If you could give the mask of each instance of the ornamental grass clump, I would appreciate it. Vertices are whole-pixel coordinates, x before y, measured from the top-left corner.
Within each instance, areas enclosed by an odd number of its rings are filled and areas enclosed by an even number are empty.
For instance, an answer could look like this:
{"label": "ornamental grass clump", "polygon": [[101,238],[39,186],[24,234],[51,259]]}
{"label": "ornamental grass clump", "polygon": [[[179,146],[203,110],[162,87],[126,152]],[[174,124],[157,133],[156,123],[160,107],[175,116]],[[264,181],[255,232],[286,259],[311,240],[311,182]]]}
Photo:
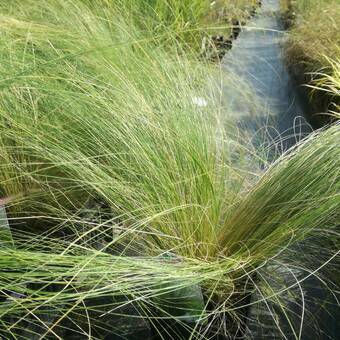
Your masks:
{"label": "ornamental grass clump", "polygon": [[[229,328],[223,333],[234,332],[243,321],[238,312],[254,285],[255,272],[268,261],[318,228],[332,233],[337,227],[339,206],[339,124],[315,133],[271,164],[266,161],[266,150],[255,149],[246,133],[238,130],[233,113],[219,106],[218,91],[207,91],[206,84],[216,84],[221,76],[216,68],[200,61],[171,34],[166,47],[159,43],[159,37],[126,15],[109,1],[100,9],[94,2],[50,1],[43,4],[31,1],[29,6],[7,6],[0,23],[2,29],[0,59],[2,63],[0,89],[0,193],[5,202],[13,241],[1,243],[0,254],[0,333],[4,338],[37,336],[65,339],[67,332],[88,338],[101,338],[110,331],[118,333],[104,316],[128,315],[155,325],[161,333],[160,319],[191,320],[186,325],[192,335],[203,339],[210,329],[217,333],[221,324]],[[198,300],[194,307],[182,306],[173,311],[168,294],[182,294],[188,292]],[[139,313],[123,310],[132,303]],[[242,85],[235,82],[233,86],[242,92]],[[250,101],[248,90],[243,100]],[[224,81],[235,81],[226,75]]]}

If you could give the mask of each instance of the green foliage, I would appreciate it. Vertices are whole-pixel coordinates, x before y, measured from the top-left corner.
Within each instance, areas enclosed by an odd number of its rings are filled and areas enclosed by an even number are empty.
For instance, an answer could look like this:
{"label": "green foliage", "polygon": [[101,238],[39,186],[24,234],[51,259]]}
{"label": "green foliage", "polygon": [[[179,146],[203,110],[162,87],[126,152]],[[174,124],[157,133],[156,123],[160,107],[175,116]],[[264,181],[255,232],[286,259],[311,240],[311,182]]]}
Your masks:
{"label": "green foliage", "polygon": [[324,56],[333,60],[339,59],[339,48],[340,38],[339,34],[340,10],[340,3],[336,0],[311,1],[307,0],[297,0],[292,2],[292,9],[296,15],[295,22],[293,26],[288,44],[288,55],[291,63],[302,63],[307,72],[316,72],[321,68],[329,65]]}
{"label": "green foliage", "polygon": [[[195,38],[178,35],[202,26],[208,1],[150,1],[147,6],[142,1],[76,1],[50,0],[41,2],[27,0],[23,6],[21,1],[1,4],[0,69],[0,198],[6,197],[15,246],[0,249],[0,290],[7,303],[0,303],[1,328],[6,335],[20,333],[26,322],[40,325],[39,334],[53,334],[64,319],[77,320],[78,313],[90,319],[86,313],[95,310],[87,305],[87,300],[101,297],[118,299],[117,308],[125,304],[120,297],[139,303],[144,316],[150,317],[150,308],[162,308],[158,302],[199,285],[203,287],[205,300],[222,307],[216,310],[198,308],[193,313],[198,321],[226,313],[235,318],[234,295],[249,292],[244,283],[254,270],[289,244],[297,242],[317,228],[334,230],[338,224],[339,198],[339,125],[317,132],[269,167],[263,150],[254,150],[245,133],[238,131],[233,115],[219,106],[218,90],[209,92],[205,84],[216,86],[219,81],[234,82],[230,75],[222,79],[215,67],[198,61],[195,52],[183,45],[182,38],[188,43]],[[61,317],[51,323],[43,321],[55,307]],[[16,218],[26,223],[23,228],[15,225]],[[235,82],[233,86],[243,92],[243,85]],[[243,100],[254,100],[247,91]],[[98,213],[96,206],[98,200],[103,207]],[[33,221],[39,221],[41,230],[36,229]],[[175,255],[166,260],[164,253]]]}

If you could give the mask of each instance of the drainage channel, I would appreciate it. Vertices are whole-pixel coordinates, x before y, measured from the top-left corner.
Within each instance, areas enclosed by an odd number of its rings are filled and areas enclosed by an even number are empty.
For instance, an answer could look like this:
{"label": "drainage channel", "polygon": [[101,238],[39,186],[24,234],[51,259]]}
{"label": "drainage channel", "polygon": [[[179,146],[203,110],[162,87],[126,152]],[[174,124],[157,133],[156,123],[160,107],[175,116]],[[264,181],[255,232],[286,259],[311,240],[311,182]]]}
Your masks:
{"label": "drainage channel", "polygon": [[229,87],[225,88],[225,105],[231,107],[231,111],[247,113],[239,117],[238,121],[240,128],[249,130],[253,134],[265,129],[266,134],[261,134],[263,138],[276,142],[280,153],[291,147],[312,131],[306,117],[307,108],[297,90],[297,86],[289,75],[284,59],[283,45],[287,36],[280,18],[280,0],[265,0],[253,18],[247,22],[247,26],[243,27],[238,38],[234,43],[232,48],[226,55],[223,61],[223,70],[228,74],[235,74],[240,82],[246,84],[254,91],[258,102],[255,109],[251,102],[244,103],[244,99],[237,95],[233,96]]}
{"label": "drainage channel", "polygon": [[[262,6],[242,30],[232,49],[224,58],[222,67],[224,72],[235,75],[239,78],[240,84],[247,84],[255,93],[258,102],[256,104],[246,100],[238,91],[227,85],[224,89],[224,105],[234,112],[239,127],[255,137],[255,144],[263,145],[268,140],[274,147],[277,155],[286,151],[313,131],[306,116],[309,108],[288,71],[283,48],[287,35],[280,17],[280,0],[263,0]],[[336,339],[340,331],[337,321],[340,315],[337,299],[329,289],[317,278],[320,273],[306,277],[310,274],[305,270],[293,268],[297,260],[289,257],[284,259],[287,266],[279,266],[269,263],[265,269],[271,278],[267,282],[274,291],[282,291],[281,298],[284,304],[282,310],[278,310],[270,301],[262,301],[261,293],[257,291],[251,298],[249,311],[245,317],[249,328],[245,337],[247,339]],[[313,271],[319,264],[308,264],[311,248],[316,248],[318,244],[316,238],[311,238],[303,243],[293,247],[290,252],[295,255],[302,254],[300,264]],[[320,250],[319,265],[327,259],[327,250],[323,258]],[[266,131],[260,135],[258,131]],[[237,111],[242,113],[237,117]]]}

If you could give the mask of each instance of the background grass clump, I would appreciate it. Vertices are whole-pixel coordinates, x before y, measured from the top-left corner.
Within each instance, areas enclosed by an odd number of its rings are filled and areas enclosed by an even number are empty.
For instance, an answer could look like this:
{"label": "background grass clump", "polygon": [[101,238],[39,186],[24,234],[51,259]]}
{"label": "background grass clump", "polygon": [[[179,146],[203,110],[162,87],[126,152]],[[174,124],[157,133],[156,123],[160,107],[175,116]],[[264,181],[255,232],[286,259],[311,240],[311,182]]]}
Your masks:
{"label": "background grass clump", "polygon": [[339,57],[339,44],[340,42],[339,27],[340,16],[339,18],[340,6],[339,1],[333,0],[314,1],[306,0],[298,0],[296,1],[290,1],[291,8],[294,12],[296,18],[291,31],[291,37],[289,43],[289,49],[293,58],[295,50],[297,60],[305,63],[309,71],[315,71],[319,68],[325,65],[324,55],[333,60]]}
{"label": "background grass clump", "polygon": [[[131,24],[137,26],[141,32],[157,37],[157,43],[166,46],[175,38],[183,46],[200,50],[202,37],[216,33],[224,33],[228,35],[234,20],[245,20],[253,8],[258,5],[257,0],[219,0],[215,1],[205,0],[201,1],[197,0],[192,1],[162,0],[143,1],[129,0],[125,1],[117,0],[89,1],[52,1],[37,3],[31,0],[25,1],[24,7],[20,1],[14,0],[10,4],[6,3],[0,4],[2,15],[13,15],[17,18],[32,20],[39,22],[47,22],[68,25],[79,23],[80,18],[74,18],[75,21],[68,21],[69,16],[64,17],[62,13],[70,9],[77,10],[86,8],[98,14],[101,18],[102,23],[109,24],[114,15],[116,21],[119,16],[123,17],[127,25]],[[130,33],[121,31],[122,40]]]}
{"label": "background grass clump", "polygon": [[[292,24],[286,50],[289,64],[297,69],[297,73],[308,73],[309,75],[305,80],[317,90],[322,90],[321,95],[326,91],[328,97],[327,101],[329,110],[338,114],[339,98],[339,93],[337,85],[338,80],[340,51],[339,47],[340,43],[340,29],[339,25],[340,19],[340,3],[336,0],[313,1],[309,0],[297,0],[293,1],[283,1],[285,8],[289,11]],[[326,82],[324,76],[329,77]],[[332,81],[333,86],[329,86]],[[325,89],[322,88],[325,84]]]}

